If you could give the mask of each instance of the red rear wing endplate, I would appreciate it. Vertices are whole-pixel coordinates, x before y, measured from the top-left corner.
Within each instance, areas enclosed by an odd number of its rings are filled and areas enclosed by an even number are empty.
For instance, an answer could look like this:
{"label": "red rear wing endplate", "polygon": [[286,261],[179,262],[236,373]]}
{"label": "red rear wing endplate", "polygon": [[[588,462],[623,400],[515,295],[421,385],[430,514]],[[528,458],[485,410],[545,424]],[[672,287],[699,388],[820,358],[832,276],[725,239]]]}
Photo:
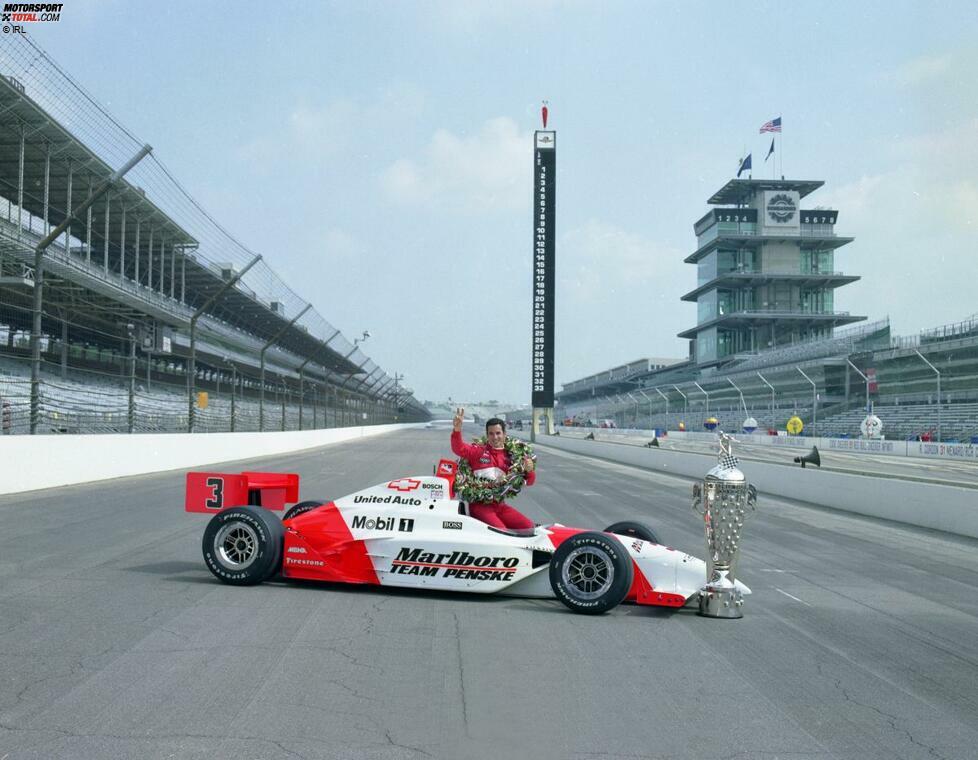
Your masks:
{"label": "red rear wing endplate", "polygon": [[446,479],[449,483],[449,494],[450,498],[454,498],[454,486],[457,473],[457,465],[454,461],[446,459],[441,459],[435,469],[435,475]]}
{"label": "red rear wing endplate", "polygon": [[299,501],[299,475],[292,473],[277,473],[245,472],[238,474],[203,472],[192,472],[187,474],[185,508],[186,512],[215,513],[229,507],[251,505],[261,506],[273,510],[282,510],[286,504]]}

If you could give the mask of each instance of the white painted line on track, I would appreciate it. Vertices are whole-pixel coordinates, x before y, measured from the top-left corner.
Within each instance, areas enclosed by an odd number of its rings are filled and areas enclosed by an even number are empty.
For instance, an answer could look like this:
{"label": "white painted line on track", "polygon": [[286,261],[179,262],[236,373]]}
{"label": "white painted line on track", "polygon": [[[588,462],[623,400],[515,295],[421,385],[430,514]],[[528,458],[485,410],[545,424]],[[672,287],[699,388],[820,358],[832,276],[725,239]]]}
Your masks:
{"label": "white painted line on track", "polygon": [[808,603],[794,596],[787,592],[786,592],[779,588],[775,587],[775,590],[784,595],[798,602],[810,607],[813,606]]}

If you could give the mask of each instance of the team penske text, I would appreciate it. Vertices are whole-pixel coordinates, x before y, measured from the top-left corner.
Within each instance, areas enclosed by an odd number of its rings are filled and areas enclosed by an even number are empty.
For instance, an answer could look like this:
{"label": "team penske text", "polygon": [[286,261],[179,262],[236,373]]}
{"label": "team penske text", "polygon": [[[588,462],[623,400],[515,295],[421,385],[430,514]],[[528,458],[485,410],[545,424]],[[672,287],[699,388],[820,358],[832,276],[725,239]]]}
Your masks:
{"label": "team penske text", "polygon": [[513,580],[519,560],[515,557],[472,555],[464,551],[437,554],[417,548],[402,547],[392,563],[391,574],[452,578],[463,580],[492,581],[503,582]]}

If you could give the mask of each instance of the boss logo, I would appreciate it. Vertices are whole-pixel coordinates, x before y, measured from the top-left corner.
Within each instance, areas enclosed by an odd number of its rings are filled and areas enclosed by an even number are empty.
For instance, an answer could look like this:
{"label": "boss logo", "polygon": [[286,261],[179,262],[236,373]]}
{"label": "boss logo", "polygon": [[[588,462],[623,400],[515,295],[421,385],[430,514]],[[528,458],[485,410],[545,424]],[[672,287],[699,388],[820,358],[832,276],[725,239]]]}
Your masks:
{"label": "boss logo", "polygon": [[462,530],[463,526],[462,522],[458,521],[443,521],[443,529]]}

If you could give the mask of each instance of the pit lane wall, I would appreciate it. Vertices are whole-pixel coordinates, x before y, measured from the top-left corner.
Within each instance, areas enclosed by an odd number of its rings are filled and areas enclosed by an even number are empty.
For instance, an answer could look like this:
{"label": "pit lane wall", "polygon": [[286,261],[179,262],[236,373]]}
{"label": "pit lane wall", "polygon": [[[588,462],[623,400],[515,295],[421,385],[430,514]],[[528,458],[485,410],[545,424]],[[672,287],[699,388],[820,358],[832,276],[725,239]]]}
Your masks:
{"label": "pit lane wall", "polygon": [[[978,538],[978,501],[975,490],[964,488],[877,477],[843,474],[811,468],[751,461],[743,463],[742,469],[760,493],[824,506],[864,515],[974,538]],[[716,455],[671,451],[661,448],[647,448],[619,443],[562,437],[542,436],[536,440],[541,445],[679,476],[700,479],[717,463]]]}
{"label": "pit lane wall", "polygon": [[117,435],[113,434],[83,435],[0,436],[0,460],[3,466],[0,481],[0,495],[177,469],[199,468],[218,463],[298,451],[424,425],[412,423],[354,427],[292,432]]}
{"label": "pit lane wall", "polygon": [[[882,439],[802,437],[798,436],[734,433],[737,441],[749,444],[799,449],[808,452],[814,444],[821,451],[862,452],[889,456],[964,461],[978,461],[978,444],[945,442],[941,443]],[[591,432],[605,437],[630,436],[653,437],[652,430],[575,428],[574,431]],[[670,442],[686,440],[716,442],[716,434],[711,432],[687,431],[668,431],[667,435]]]}

